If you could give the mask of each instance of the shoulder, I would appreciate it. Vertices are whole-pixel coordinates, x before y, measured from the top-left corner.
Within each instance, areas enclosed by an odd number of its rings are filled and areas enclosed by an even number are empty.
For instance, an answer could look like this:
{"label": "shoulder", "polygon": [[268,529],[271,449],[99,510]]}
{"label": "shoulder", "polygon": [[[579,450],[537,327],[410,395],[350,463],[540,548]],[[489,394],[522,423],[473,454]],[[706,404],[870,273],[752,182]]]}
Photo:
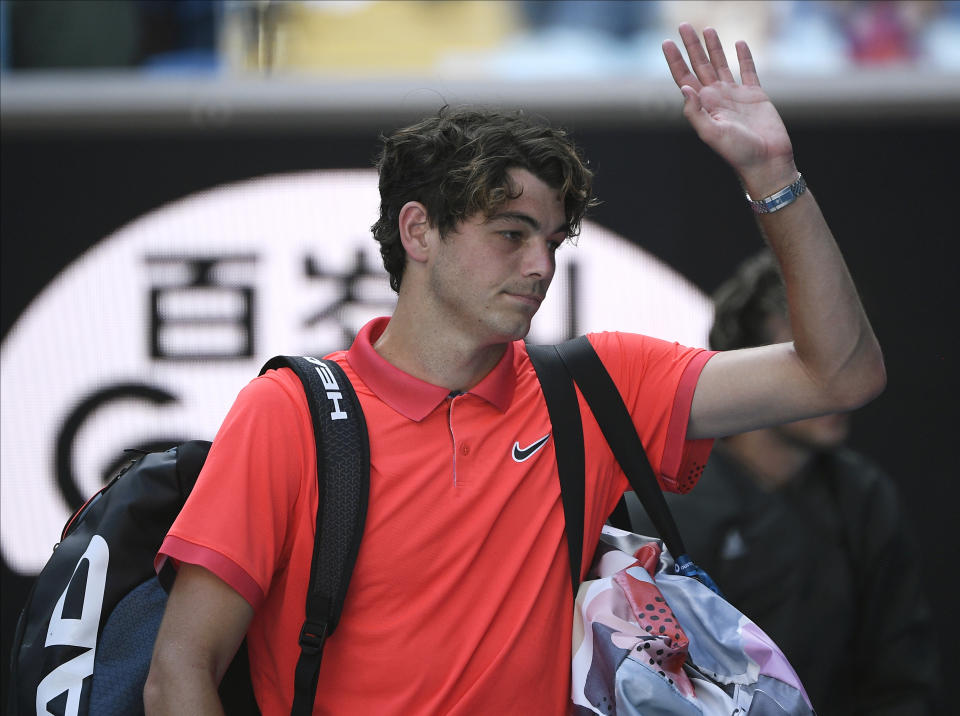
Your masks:
{"label": "shoulder", "polygon": [[239,440],[243,445],[252,440],[258,445],[264,445],[283,436],[284,444],[292,437],[305,444],[312,440],[312,421],[307,400],[300,381],[292,370],[286,368],[272,369],[253,379],[241,389],[222,424],[214,441],[214,448],[225,442]]}
{"label": "shoulder", "polygon": [[630,408],[655,398],[680,407],[680,411],[674,411],[683,424],[675,426],[681,430],[680,437],[685,436],[690,405],[702,368],[714,352],[640,334],[613,332],[587,334],[588,338],[611,377],[617,385]]}
{"label": "shoulder", "polygon": [[863,454],[849,447],[843,446],[834,450],[830,453],[832,458],[839,469],[852,475],[858,475],[869,481],[885,481],[890,479],[886,472],[875,461]]}
{"label": "shoulder", "polygon": [[633,354],[651,351],[655,352],[659,351],[666,352],[670,351],[672,346],[680,346],[678,344],[642,334],[614,331],[606,331],[602,332],[585,334],[597,353],[614,357],[621,354]]}
{"label": "shoulder", "polygon": [[830,452],[827,457],[832,466],[830,478],[835,480],[835,489],[846,515],[859,515],[858,523],[866,530],[875,531],[884,526],[890,529],[896,529],[902,521],[901,499],[897,484],[880,466],[867,457],[849,448],[843,447]]}
{"label": "shoulder", "polygon": [[896,493],[896,486],[892,478],[875,462],[866,456],[848,447],[841,447],[828,453],[827,458],[832,464],[832,471],[841,482],[841,484],[862,497],[869,494],[879,494],[894,500]]}
{"label": "shoulder", "polygon": [[655,373],[666,371],[682,370],[692,359],[701,354],[712,355],[714,353],[701,348],[685,346],[677,342],[640,334],[620,332],[587,333],[587,338],[609,371],[613,372],[617,368]]}
{"label": "shoulder", "polygon": [[238,394],[237,405],[254,404],[260,408],[281,410],[300,405],[306,406],[306,398],[300,380],[289,367],[269,370],[249,382]]}

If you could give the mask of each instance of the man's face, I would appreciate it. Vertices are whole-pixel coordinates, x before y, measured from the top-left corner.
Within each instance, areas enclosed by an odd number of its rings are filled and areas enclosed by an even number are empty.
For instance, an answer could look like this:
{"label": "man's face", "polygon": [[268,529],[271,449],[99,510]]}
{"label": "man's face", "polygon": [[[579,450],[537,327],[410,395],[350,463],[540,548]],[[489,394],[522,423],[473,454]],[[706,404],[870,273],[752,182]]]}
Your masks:
{"label": "man's face", "polygon": [[465,220],[439,242],[430,267],[429,282],[439,319],[464,332],[479,345],[511,341],[525,336],[553,278],[555,270],[555,250],[565,241],[567,229],[563,205],[557,192],[526,170],[512,169],[508,173],[519,198],[508,201],[491,216],[475,215]]}

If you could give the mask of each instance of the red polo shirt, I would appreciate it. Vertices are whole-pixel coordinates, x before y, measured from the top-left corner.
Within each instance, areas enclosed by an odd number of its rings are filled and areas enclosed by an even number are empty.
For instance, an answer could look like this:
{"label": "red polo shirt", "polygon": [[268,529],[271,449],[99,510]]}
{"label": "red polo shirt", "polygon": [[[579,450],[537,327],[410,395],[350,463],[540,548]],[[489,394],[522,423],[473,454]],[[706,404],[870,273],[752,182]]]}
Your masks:
{"label": "red polo shirt", "polygon": [[[420,381],[385,362],[372,348],[388,319],[377,319],[364,328],[349,351],[328,356],[343,366],[357,390],[370,431],[371,491],[365,531],[339,627],[325,647],[314,714],[564,714],[568,706],[572,610],[563,516],[550,424],[539,384],[522,342],[511,343],[499,364],[471,392],[451,397],[446,389]],[[288,714],[313,545],[317,496],[313,434],[306,399],[295,374],[284,368],[256,379],[243,389],[220,429],[193,493],[170,531],[158,555],[205,566],[237,590],[257,610],[247,636],[257,698],[264,715]],[[676,491],[690,490],[701,472],[713,442],[684,440],[690,404],[699,372],[712,353],[632,334],[606,333],[589,336],[624,397],[664,488]],[[627,485],[586,405],[582,404],[587,464],[585,543],[592,549],[603,523]]]}

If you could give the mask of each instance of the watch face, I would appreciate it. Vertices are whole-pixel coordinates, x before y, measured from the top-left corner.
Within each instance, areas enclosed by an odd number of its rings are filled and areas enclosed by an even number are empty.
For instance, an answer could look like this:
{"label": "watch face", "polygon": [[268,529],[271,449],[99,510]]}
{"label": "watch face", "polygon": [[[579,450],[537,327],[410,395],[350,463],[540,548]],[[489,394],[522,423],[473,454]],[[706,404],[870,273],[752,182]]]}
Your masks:
{"label": "watch face", "polygon": [[763,199],[757,200],[752,199],[749,194],[745,194],[747,199],[755,213],[761,214],[772,213],[794,202],[806,189],[806,182],[802,175],[798,172],[798,177],[794,182],[775,193]]}

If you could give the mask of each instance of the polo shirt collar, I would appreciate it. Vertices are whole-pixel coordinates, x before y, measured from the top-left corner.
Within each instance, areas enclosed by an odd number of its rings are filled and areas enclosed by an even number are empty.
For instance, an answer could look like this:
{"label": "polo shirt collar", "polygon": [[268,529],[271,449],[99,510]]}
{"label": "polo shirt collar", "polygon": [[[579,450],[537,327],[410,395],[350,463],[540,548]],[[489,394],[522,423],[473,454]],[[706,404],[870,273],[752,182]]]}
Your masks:
{"label": "polo shirt collar", "polygon": [[[389,320],[388,316],[371,320],[361,329],[347,354],[347,361],[363,381],[384,403],[411,420],[421,421],[449,396],[450,391],[446,388],[428,383],[406,373],[388,362],[377,353],[373,346],[384,330]],[[514,368],[514,346],[511,341],[498,364],[475,386],[467,392],[485,400],[502,412],[507,411],[513,396],[516,379]]]}

